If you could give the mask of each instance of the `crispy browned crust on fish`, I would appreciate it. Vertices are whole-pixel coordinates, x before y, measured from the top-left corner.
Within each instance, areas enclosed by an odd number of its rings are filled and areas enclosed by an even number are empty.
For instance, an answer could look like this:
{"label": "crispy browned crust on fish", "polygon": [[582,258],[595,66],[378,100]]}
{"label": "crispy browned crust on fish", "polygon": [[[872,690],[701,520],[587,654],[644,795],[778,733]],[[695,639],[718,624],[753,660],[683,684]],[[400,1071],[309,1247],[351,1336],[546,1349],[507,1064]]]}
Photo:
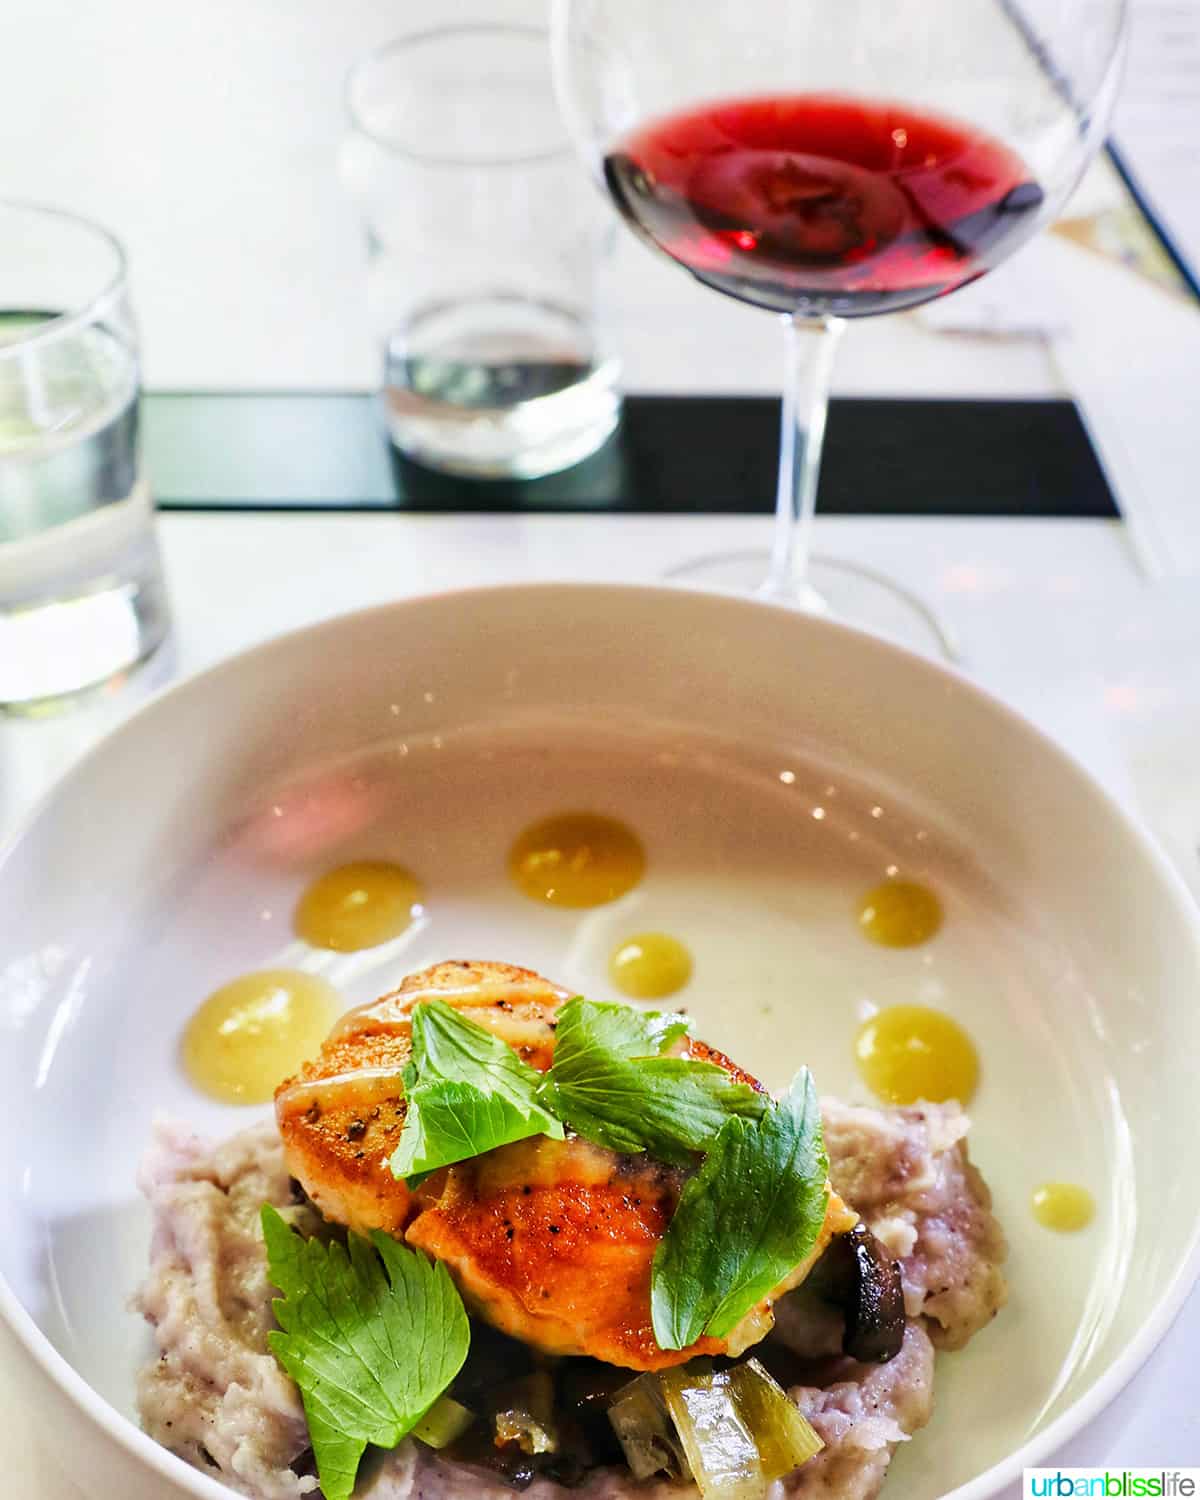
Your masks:
{"label": "crispy browned crust on fish", "polygon": [[[405,1107],[397,1076],[411,1055],[411,1009],[423,1000],[440,997],[511,1045],[532,1068],[546,1072],[553,1058],[557,1012],[570,993],[523,967],[468,961],[441,964],[408,977],[397,990],[341,1020],[315,1059],[276,1091],[276,1112],[289,1169],[324,1216],[362,1233],[381,1228],[446,1263],[471,1309],[507,1333],[551,1353],[592,1356],[631,1369],[658,1369],[703,1353],[737,1352],[770,1326],[769,1299],[725,1340],[705,1339],[684,1351],[663,1351],[652,1336],[649,1282],[654,1254],[674,1212],[686,1174],[642,1156],[622,1156],[573,1137],[560,1142],[537,1136],[435,1173],[412,1192],[392,1175],[388,1162],[398,1143]],[[779,1290],[797,1283],[834,1233],[853,1224],[855,1216],[834,1194],[815,1250]],[[694,1039],[682,1050],[761,1090],[761,1085],[721,1053]]]}
{"label": "crispy browned crust on fish", "polygon": [[[514,1046],[533,1067],[548,1068],[553,1049],[552,1017],[566,995],[529,970],[493,962],[446,962],[407,977],[397,989],[339,1023],[314,1059],[276,1090],[276,1114],[289,1169],[324,1216],[364,1234],[375,1227],[399,1236],[414,1211],[407,1188],[392,1175],[388,1162],[398,1143],[406,1109],[398,1075],[411,1057],[410,1011],[419,998],[440,997]],[[345,1087],[306,1087],[332,1079],[348,1079]]]}

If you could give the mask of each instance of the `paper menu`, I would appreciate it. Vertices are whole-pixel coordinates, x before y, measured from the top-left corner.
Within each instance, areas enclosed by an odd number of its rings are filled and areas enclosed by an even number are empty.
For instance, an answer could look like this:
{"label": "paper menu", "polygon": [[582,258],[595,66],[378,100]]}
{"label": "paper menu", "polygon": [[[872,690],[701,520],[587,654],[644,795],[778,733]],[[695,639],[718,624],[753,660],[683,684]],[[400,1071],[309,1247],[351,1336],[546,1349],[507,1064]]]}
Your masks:
{"label": "paper menu", "polygon": [[1193,283],[1200,283],[1200,0],[1131,0],[1131,32],[1124,84],[1117,105],[1112,134],[1122,160],[1159,225],[1190,272]]}

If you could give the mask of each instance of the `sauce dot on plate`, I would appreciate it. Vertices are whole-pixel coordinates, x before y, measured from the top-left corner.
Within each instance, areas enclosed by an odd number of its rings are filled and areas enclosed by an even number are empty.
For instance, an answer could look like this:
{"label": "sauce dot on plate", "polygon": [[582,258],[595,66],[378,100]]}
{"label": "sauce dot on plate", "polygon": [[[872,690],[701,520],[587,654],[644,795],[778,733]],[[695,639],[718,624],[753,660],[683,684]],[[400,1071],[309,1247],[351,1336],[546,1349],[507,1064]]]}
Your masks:
{"label": "sauce dot on plate", "polygon": [[534,824],[521,833],[509,853],[509,871],[517,887],[532,899],[567,908],[587,908],[611,902],[638,884],[645,870],[645,853],[637,836],[623,822],[591,813],[571,813],[548,818]]}
{"label": "sauce dot on plate", "polygon": [[932,1008],[916,1005],[897,1005],[880,1011],[861,1025],[855,1043],[855,1054],[861,1076],[877,1097],[891,1104],[908,1105],[922,1099],[941,1103],[952,1098],[966,1104],[978,1084],[979,1064],[974,1044],[961,1026],[949,1016]]}
{"label": "sauce dot on plate", "polygon": [[254,1104],[270,1101],[277,1085],[317,1051],[343,1006],[338,992],[323,979],[298,971],[278,969],[249,973],[219,988],[204,1001],[187,1025],[182,1042],[183,1063],[190,1080],[202,1091],[227,1103]]}
{"label": "sauce dot on plate", "polygon": [[1076,1232],[1086,1227],[1094,1218],[1095,1204],[1092,1195],[1086,1188],[1075,1184],[1060,1182],[1047,1182],[1035,1189],[1031,1199],[1034,1217],[1045,1228],[1061,1232]]}
{"label": "sauce dot on plate", "polygon": [[889,880],[875,887],[862,898],[858,911],[858,922],[863,933],[873,941],[887,947],[911,947],[924,943],[934,936],[941,927],[943,916],[941,904],[936,894],[926,886],[915,882],[900,880]]}
{"label": "sauce dot on plate", "polygon": [[293,927],[297,935],[314,946],[344,953],[374,947],[402,934],[410,925],[424,894],[418,879],[403,867],[385,862],[361,861],[334,868],[315,880],[304,892],[296,908]]}
{"label": "sauce dot on plate", "polygon": [[650,932],[634,936],[623,942],[613,951],[609,964],[609,973],[614,986],[628,996],[637,999],[659,999],[672,995],[684,987],[691,978],[693,967],[691,954],[683,943],[666,933]]}

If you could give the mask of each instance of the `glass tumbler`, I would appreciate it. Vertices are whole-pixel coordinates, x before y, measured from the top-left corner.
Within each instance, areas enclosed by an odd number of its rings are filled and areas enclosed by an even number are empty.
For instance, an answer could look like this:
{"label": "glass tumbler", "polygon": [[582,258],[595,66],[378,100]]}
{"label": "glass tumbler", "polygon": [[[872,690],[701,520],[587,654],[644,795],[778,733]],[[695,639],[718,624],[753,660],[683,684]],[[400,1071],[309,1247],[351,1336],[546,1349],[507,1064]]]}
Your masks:
{"label": "glass tumbler", "polygon": [[562,470],[591,454],[611,434],[619,417],[618,364],[603,331],[602,302],[613,229],[603,201],[577,168],[552,91],[547,34],[536,28],[482,22],[403,35],[354,66],[346,83],[350,130],[342,155],[343,180],[366,220],[371,318],[383,347],[383,405],[393,443],[406,456],[436,470],[482,477],[531,478]]}
{"label": "glass tumbler", "polygon": [[0,201],[0,708],[34,712],[70,694],[111,680],[150,654],[165,637],[168,615],[149,488],[141,471],[138,446],[139,359],[123,249],[107,231],[63,211]]}

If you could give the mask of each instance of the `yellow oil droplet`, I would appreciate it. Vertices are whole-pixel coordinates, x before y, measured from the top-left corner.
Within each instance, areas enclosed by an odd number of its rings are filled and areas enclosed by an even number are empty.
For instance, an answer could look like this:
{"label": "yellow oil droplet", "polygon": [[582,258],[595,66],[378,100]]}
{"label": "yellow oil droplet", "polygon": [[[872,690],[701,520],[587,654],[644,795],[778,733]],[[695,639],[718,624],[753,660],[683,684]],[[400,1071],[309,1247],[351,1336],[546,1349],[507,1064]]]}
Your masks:
{"label": "yellow oil droplet", "polygon": [[1060,1182],[1047,1182],[1038,1187],[1032,1195],[1032,1206],[1034,1217],[1045,1228],[1061,1232],[1076,1232],[1083,1229],[1092,1221],[1095,1211],[1094,1199],[1087,1189],[1076,1184]]}
{"label": "yellow oil droplet", "polygon": [[187,1074],[198,1088],[225,1103],[254,1104],[270,1101],[277,1085],[317,1051],[343,1006],[337,989],[318,977],[298,971],[279,969],[249,973],[221,987],[206,999],[190,1020],[182,1039],[182,1057]]}
{"label": "yellow oil droplet", "polygon": [[916,882],[900,880],[889,880],[872,889],[863,897],[858,910],[859,925],[866,936],[885,947],[911,947],[924,943],[934,936],[940,928],[944,916],[938,896],[928,887]]}
{"label": "yellow oil droplet", "polygon": [[693,967],[692,955],[683,943],[666,933],[648,932],[629,938],[613,951],[609,965],[610,977],[615,987],[634,999],[661,999],[680,991],[691,978]]}
{"label": "yellow oil droplet", "polygon": [[635,833],[619,821],[590,813],[571,813],[545,819],[527,828],[516,840],[509,855],[509,869],[514,882],[529,898],[568,908],[587,908],[611,902],[638,884],[645,870],[645,852]]}
{"label": "yellow oil droplet", "polygon": [[964,1029],[949,1016],[932,1008],[915,1005],[897,1005],[883,1010],[866,1021],[859,1030],[855,1044],[856,1059],[864,1081],[877,1096],[890,1104],[907,1105],[922,1099],[939,1103],[952,1098],[966,1104],[978,1084],[979,1064],[976,1049]]}
{"label": "yellow oil droplet", "polygon": [[424,894],[418,879],[403,867],[385,862],[362,861],[340,866],[319,877],[304,892],[296,908],[293,927],[297,935],[314,946],[344,952],[372,948],[402,934],[410,925]]}

